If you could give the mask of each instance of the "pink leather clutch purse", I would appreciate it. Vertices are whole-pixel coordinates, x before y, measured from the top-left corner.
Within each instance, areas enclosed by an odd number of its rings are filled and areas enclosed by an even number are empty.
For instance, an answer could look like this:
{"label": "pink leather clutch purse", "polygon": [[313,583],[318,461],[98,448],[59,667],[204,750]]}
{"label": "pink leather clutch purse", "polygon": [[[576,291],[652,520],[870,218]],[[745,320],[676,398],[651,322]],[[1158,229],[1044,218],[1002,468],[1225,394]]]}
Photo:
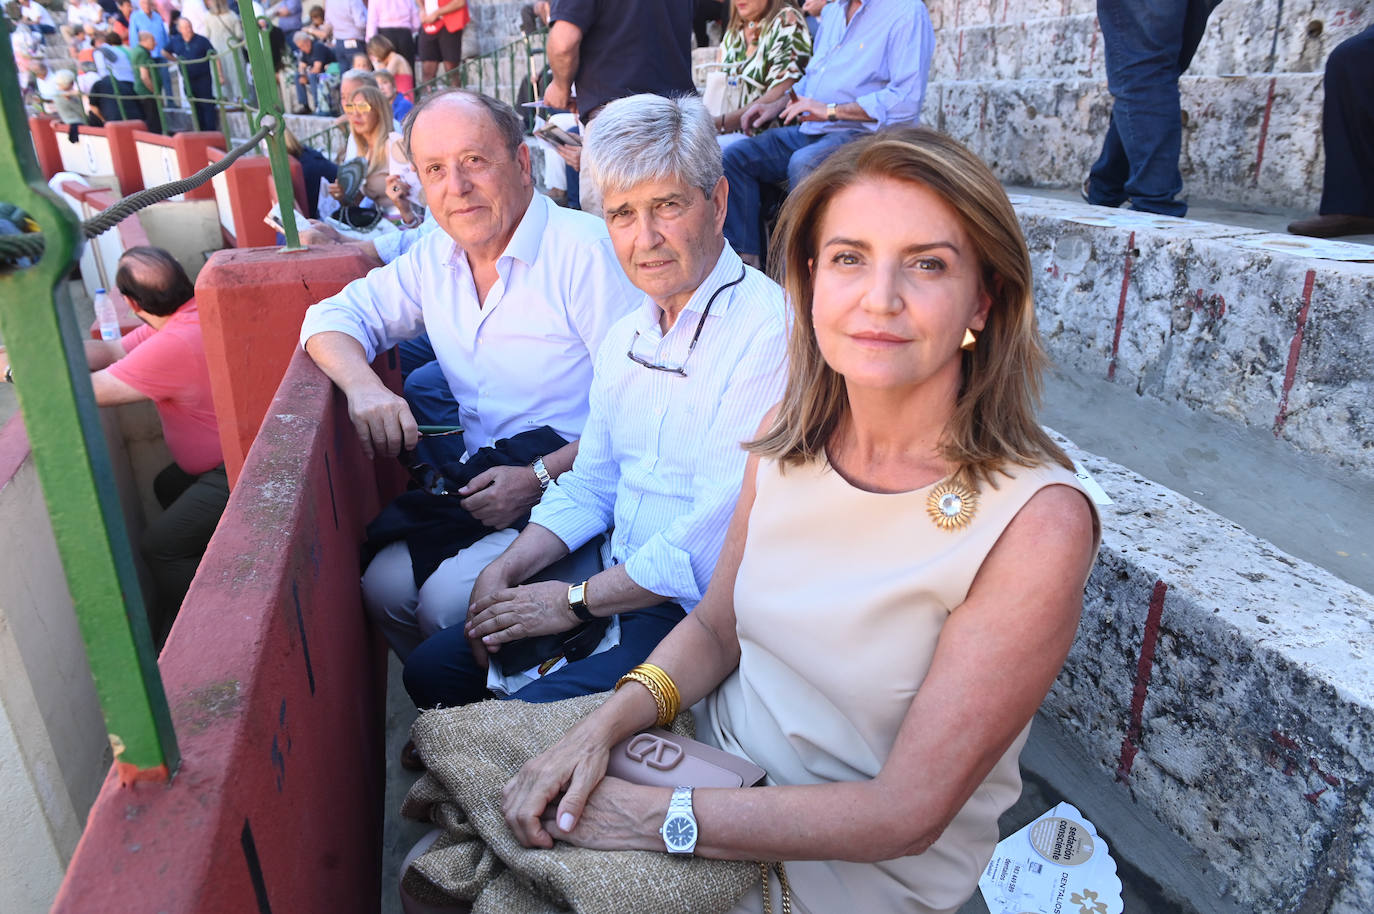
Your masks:
{"label": "pink leather clutch purse", "polygon": [[607,774],[637,784],[651,786],[709,788],[733,788],[756,785],[767,775],[763,769],[749,761],[698,741],[680,736],[659,728],[655,728],[635,734],[611,748]]}

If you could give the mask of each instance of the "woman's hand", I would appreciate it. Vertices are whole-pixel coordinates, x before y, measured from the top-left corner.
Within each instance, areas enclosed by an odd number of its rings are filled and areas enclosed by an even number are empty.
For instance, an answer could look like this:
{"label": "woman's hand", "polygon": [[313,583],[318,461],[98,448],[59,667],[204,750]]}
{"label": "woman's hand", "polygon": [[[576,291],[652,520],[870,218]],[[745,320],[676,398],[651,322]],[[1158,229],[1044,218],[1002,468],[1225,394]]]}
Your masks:
{"label": "woman's hand", "polygon": [[398,175],[391,175],[387,177],[386,190],[386,195],[397,208],[403,220],[409,224],[413,219],[413,213],[409,199],[409,188],[404,179]]}
{"label": "woman's hand", "polygon": [[488,650],[497,651],[501,644],[523,638],[569,631],[579,623],[568,604],[568,584],[551,580],[495,591],[471,606],[464,633],[471,639],[479,639]]}
{"label": "woman's hand", "polygon": [[580,163],[582,146],[565,146],[557,144],[552,144],[555,151],[574,171],[580,171]]}
{"label": "woman's hand", "polygon": [[554,746],[527,762],[502,790],[502,808],[507,823],[517,840],[525,847],[553,848],[553,838],[542,823],[551,804],[559,795],[563,795],[552,818],[565,835],[576,830],[590,795],[603,780],[608,762],[610,745],[597,728],[588,725],[590,718],[572,729]]}
{"label": "woman's hand", "polygon": [[343,197],[343,193],[340,186],[337,182],[326,184],[326,190],[335,200],[342,201]]}
{"label": "woman's hand", "polygon": [[603,850],[640,850],[663,851],[665,846],[658,830],[665,817],[671,797],[671,789],[638,785],[613,777],[604,777],[591,793],[580,815],[575,815],[575,826],[570,831],[560,828],[554,815],[548,815],[541,821],[545,831],[553,837],[581,847]]}

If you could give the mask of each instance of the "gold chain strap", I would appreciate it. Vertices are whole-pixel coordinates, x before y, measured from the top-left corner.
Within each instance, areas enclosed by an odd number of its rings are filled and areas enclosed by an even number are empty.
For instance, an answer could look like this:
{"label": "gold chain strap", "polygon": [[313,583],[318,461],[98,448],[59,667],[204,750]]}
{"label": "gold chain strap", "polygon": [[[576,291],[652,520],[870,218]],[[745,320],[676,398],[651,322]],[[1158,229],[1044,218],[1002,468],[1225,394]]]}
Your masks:
{"label": "gold chain strap", "polygon": [[763,897],[763,914],[773,914],[770,880],[770,869],[776,868],[780,887],[782,914],[791,914],[791,905],[790,884],[787,877],[783,862],[771,863],[759,862]]}

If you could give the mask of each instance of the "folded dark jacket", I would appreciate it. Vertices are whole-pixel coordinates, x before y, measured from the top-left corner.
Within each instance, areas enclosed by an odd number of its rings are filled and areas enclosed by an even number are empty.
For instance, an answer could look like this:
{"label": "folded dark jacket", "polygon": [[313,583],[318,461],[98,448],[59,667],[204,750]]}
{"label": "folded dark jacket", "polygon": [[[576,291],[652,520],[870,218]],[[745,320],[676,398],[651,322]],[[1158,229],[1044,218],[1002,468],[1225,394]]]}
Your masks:
{"label": "folded dark jacket", "polygon": [[[568,442],[549,427],[544,426],[495,442],[492,446],[481,448],[466,461],[448,463],[439,468],[450,494],[436,495],[421,489],[408,491],[399,496],[368,525],[363,553],[363,567],[385,546],[403,539],[409,548],[416,587],[421,586],[441,563],[495,530],[475,518],[461,506],[456,491],[482,472],[497,466],[527,466],[536,459],[563,448]],[[528,520],[526,515],[514,526],[521,530]]]}

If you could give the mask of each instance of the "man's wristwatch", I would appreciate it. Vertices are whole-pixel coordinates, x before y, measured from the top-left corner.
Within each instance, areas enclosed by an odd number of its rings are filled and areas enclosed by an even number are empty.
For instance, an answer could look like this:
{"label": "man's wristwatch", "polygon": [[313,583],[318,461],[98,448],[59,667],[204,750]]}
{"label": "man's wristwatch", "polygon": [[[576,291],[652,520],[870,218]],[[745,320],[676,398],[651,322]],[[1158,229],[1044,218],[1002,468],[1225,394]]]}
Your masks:
{"label": "man's wristwatch", "polygon": [[828,103],[826,106],[827,121],[834,122],[838,120],[837,107],[836,103]]}
{"label": "man's wristwatch", "polygon": [[553,481],[545,466],[542,457],[537,457],[530,465],[538,480],[540,487],[541,493],[545,491]]}
{"label": "man's wristwatch", "polygon": [[584,622],[589,622],[595,619],[589,608],[586,597],[587,580],[577,584],[570,585],[568,589],[568,596],[569,608],[578,619]]}
{"label": "man's wristwatch", "polygon": [[668,852],[674,854],[692,854],[696,847],[698,836],[698,829],[692,806],[693,789],[689,787],[679,787],[674,790],[664,823],[660,830],[660,834],[664,841]]}

